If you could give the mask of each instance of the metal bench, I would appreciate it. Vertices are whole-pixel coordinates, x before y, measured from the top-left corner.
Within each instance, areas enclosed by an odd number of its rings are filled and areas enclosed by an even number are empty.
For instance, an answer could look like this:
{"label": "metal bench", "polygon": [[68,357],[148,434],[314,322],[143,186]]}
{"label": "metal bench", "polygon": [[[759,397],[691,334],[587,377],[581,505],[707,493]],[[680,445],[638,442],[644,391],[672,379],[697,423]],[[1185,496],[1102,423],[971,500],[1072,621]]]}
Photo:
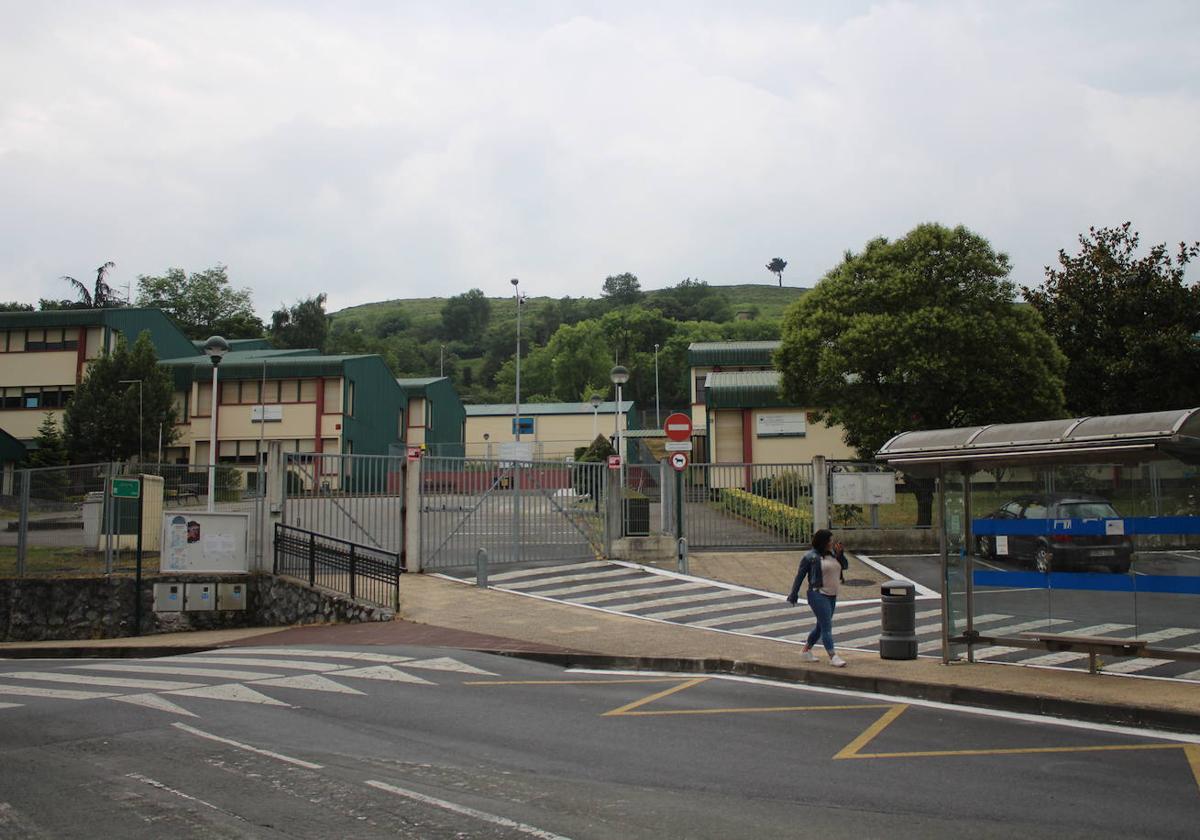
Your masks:
{"label": "metal bench", "polygon": [[1129,657],[1142,656],[1146,651],[1147,642],[1137,639],[1126,639],[1098,636],[1085,636],[1032,632],[1020,633],[1022,638],[1028,639],[1053,652],[1068,651],[1085,651],[1089,657],[1089,672],[1098,674],[1096,658],[1099,653],[1117,657]]}
{"label": "metal bench", "polygon": [[198,503],[199,499],[199,487],[195,484],[181,484],[175,487],[169,487],[164,490],[164,497],[167,502],[173,501],[181,505],[186,499],[191,499]]}

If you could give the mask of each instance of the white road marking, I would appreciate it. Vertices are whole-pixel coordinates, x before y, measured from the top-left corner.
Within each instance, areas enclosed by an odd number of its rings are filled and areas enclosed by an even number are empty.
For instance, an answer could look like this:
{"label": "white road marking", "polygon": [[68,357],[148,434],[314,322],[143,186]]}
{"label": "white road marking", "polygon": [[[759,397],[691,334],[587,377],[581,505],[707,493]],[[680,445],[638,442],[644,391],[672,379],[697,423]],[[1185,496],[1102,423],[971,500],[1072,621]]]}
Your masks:
{"label": "white road marking", "polygon": [[[1071,651],[1059,651],[1022,660],[1020,664],[1025,665],[1052,666],[1073,662],[1087,660],[1089,655],[1085,652]],[[1080,628],[1072,629],[1071,634],[1083,636],[1105,635],[1133,629],[1134,625],[1113,623]]]}
{"label": "white road marking", "polygon": [[629,570],[614,568],[608,569],[594,570],[576,574],[557,575],[545,578],[540,578],[522,581],[504,583],[505,588],[520,589],[564,583],[577,583],[583,581],[595,581],[620,575],[629,581],[635,579]]}
{"label": "white road marking", "polygon": [[[918,650],[922,651],[940,648],[941,642],[940,635],[941,627],[940,623],[919,625],[915,629],[916,636],[925,635],[932,633],[938,633],[937,639],[919,644]],[[878,641],[880,633],[876,632],[872,635],[860,637],[838,642],[838,647],[854,647],[864,645],[873,645]],[[1009,620],[1012,616],[1008,614],[985,614],[974,618],[976,625],[998,620]],[[840,629],[835,622],[835,637]],[[940,614],[940,610],[935,612]]]}
{"label": "white road marking", "polygon": [[362,692],[319,675],[299,675],[301,676],[280,677],[256,682],[255,685],[262,685],[336,693],[362,695]]}
{"label": "white road marking", "polygon": [[[854,556],[864,563],[890,579],[905,580],[913,584],[917,595],[925,598],[938,597],[939,593],[898,573],[867,555],[853,551]],[[936,557],[941,556],[936,554],[907,555],[911,557]]]}
{"label": "white road marking", "polygon": [[466,816],[546,840],[570,840],[563,836],[500,816],[481,811],[468,807],[374,780],[367,780],[364,784],[380,790]]}
{"label": "white road marking", "polygon": [[1176,679],[1200,681],[1200,670],[1194,670],[1183,674],[1177,675]]}
{"label": "white road marking", "polygon": [[[718,627],[724,625],[764,618],[786,615],[790,616],[790,623],[811,621],[811,614],[805,610],[799,610],[795,607],[787,607],[764,610],[752,611],[687,622],[689,626],[700,627]],[[750,628],[729,628],[736,632],[745,633],[753,632]]]}
{"label": "white road marking", "polygon": [[70,668],[106,671],[126,671],[136,673],[205,677],[228,680],[251,680],[266,679],[279,675],[270,673],[209,668],[177,667],[179,666],[99,663],[94,664],[70,666]]}
{"label": "white road marking", "polygon": [[83,700],[110,697],[114,695],[110,692],[98,692],[62,689],[40,688],[21,686],[0,685],[0,695],[9,696],[22,696],[58,699]]}
{"label": "white road marking", "polygon": [[555,566],[550,566],[503,572],[488,575],[489,581],[507,581],[526,577],[542,575],[547,573],[592,568],[611,568],[610,563],[594,562],[584,562]]}
{"label": "white road marking", "polygon": [[213,810],[233,816],[240,820],[245,821],[244,819],[221,809],[214,805],[206,801],[182,792],[155,780],[137,773],[129,773],[126,777],[142,782],[162,791],[170,793],[187,800],[193,802],[203,805]]}
{"label": "white road marking", "polygon": [[224,701],[240,702],[285,707],[291,708],[289,704],[274,699],[252,689],[237,683],[219,685],[168,692],[173,695],[196,697]]}
{"label": "white road marking", "polygon": [[24,704],[12,703],[6,703],[0,702],[0,709],[15,708],[19,708]]}
{"label": "white road marking", "polygon": [[[683,608],[653,615],[652,617],[659,620],[674,619],[693,614],[702,614],[715,610],[748,609],[763,603],[761,598],[748,598],[719,605],[705,605]],[[704,626],[695,621],[691,626]]]}
{"label": "white road marking", "polygon": [[[716,600],[729,597],[730,593],[724,590],[687,594],[670,597],[659,598],[632,605],[627,609],[636,609],[642,611],[651,611],[658,608],[672,606],[680,604]],[[721,605],[712,605],[719,609]]]}
{"label": "white road marking", "polygon": [[197,715],[158,695],[151,693],[117,696],[110,698],[116,701],[123,702],[182,716],[197,717]]}
{"label": "white road marking", "polygon": [[[625,590],[588,596],[573,597],[568,603],[579,604],[595,604],[633,598],[644,594],[655,595],[655,596],[667,593],[677,593],[681,591],[681,587],[679,583],[664,582],[631,591]],[[533,595],[540,595],[543,593],[529,593]]]}
{"label": "white road marking", "polygon": [[241,666],[246,665],[253,667],[298,670],[308,670],[321,672],[337,670],[344,665],[307,660],[279,660],[233,656],[204,656],[188,655],[178,660],[188,663]]}
{"label": "white road marking", "polygon": [[421,668],[442,671],[449,671],[480,675],[498,676],[491,672],[471,666],[448,657],[438,657],[429,659],[406,662],[402,668]]}
{"label": "white road marking", "polygon": [[1151,658],[1140,657],[1116,663],[1104,665],[1102,670],[1106,673],[1116,673],[1129,674],[1134,673],[1161,665],[1170,663],[1176,660],[1155,659]]}
{"label": "white road marking", "polygon": [[338,671],[338,678],[349,677],[385,681],[389,681],[428,685],[435,685],[437,684],[417,676],[383,665]]}
{"label": "white road marking", "polygon": [[243,750],[275,759],[308,769],[323,769],[322,765],[292,757],[239,742],[197,729],[185,724],[176,722],[171,725],[176,728],[194,735]]}
{"label": "white road marking", "polygon": [[[835,612],[835,622],[833,626],[834,631],[838,633],[844,633],[855,632],[872,628],[879,629],[881,626],[881,618],[875,618],[869,621],[855,623],[847,625],[840,625],[836,623],[837,615]],[[917,619],[927,618],[936,615],[940,615],[941,610],[924,611],[916,614]]]}
{"label": "white road marking", "polygon": [[198,687],[203,684],[176,681],[156,680],[143,680],[131,678],[119,678],[57,672],[38,672],[21,671],[0,674],[0,677],[45,682],[56,682],[80,685],[88,685],[114,687],[137,688],[153,691],[157,690],[182,689]]}
{"label": "white road marking", "polygon": [[252,648],[225,648],[221,650],[222,655],[262,655],[266,654],[282,656],[307,656],[384,663],[402,662],[410,660],[414,657],[397,655],[366,652],[342,651],[301,648],[286,648],[254,647]]}

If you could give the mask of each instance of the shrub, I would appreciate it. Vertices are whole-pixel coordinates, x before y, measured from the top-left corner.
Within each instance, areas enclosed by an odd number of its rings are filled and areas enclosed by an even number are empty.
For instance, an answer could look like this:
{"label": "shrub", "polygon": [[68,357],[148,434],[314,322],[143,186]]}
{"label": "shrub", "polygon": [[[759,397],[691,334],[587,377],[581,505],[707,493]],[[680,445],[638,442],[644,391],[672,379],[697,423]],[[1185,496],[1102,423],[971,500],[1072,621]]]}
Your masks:
{"label": "shrub", "polygon": [[761,525],[787,538],[802,541],[811,537],[812,517],[811,511],[794,507],[739,489],[724,489],[720,491],[719,504],[722,509]]}

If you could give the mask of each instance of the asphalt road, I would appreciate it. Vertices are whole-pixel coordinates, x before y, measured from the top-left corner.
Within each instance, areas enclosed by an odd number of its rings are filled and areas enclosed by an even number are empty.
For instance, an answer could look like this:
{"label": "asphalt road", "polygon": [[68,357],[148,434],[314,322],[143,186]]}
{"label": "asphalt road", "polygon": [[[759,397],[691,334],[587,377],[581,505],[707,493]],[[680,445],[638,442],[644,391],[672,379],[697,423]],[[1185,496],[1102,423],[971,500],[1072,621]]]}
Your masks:
{"label": "asphalt road", "polygon": [[0,837],[220,837],[583,838],[876,837],[1192,837],[1200,817],[1200,745],[1159,736],[923,706],[907,701],[731,679],[583,673],[512,659],[439,648],[249,648],[154,660],[0,661]]}

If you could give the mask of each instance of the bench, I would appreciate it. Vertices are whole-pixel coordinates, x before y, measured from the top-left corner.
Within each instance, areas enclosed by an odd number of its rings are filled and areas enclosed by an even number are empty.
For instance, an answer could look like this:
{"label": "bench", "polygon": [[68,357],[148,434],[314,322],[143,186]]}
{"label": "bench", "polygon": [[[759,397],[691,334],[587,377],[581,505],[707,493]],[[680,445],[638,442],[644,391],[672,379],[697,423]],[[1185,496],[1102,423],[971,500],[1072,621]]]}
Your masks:
{"label": "bench", "polygon": [[198,503],[199,501],[199,486],[195,484],[181,484],[175,487],[169,487],[164,489],[164,495],[166,503],[173,501],[181,505],[185,499],[191,499]]}
{"label": "bench", "polygon": [[1068,651],[1085,651],[1089,657],[1089,671],[1093,674],[1097,673],[1096,656],[1102,654],[1119,657],[1142,656],[1146,650],[1147,642],[1140,640],[1098,636],[1084,636],[1035,632],[1020,633],[1022,638],[1028,639],[1053,652]]}

